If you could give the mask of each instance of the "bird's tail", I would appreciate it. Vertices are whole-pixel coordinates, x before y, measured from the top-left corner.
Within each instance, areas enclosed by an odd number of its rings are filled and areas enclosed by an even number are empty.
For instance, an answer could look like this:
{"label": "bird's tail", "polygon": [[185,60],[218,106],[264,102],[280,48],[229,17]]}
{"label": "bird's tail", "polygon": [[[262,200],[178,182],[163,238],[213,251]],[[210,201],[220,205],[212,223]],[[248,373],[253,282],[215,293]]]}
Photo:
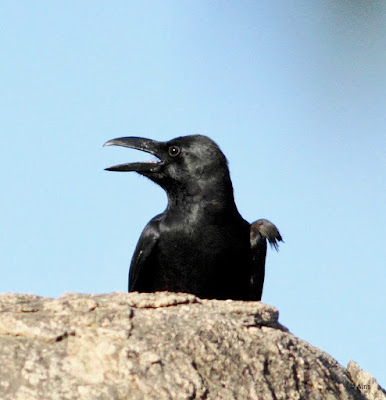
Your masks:
{"label": "bird's tail", "polygon": [[283,240],[277,227],[272,223],[268,220],[264,219],[260,219],[252,223],[251,227],[251,231],[258,231],[262,236],[268,240],[271,246],[271,247],[275,248],[277,252],[279,247],[279,242],[283,242]]}

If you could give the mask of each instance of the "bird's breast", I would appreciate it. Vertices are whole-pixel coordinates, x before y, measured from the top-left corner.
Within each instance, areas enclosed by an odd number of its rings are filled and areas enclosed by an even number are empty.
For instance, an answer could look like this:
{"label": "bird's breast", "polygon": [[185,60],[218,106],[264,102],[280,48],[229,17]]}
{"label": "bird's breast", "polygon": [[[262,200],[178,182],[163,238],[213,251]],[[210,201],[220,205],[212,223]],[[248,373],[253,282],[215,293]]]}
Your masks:
{"label": "bird's breast", "polygon": [[183,223],[169,224],[166,219],[160,227],[161,234],[157,244],[157,262],[158,280],[163,282],[164,290],[180,291],[193,293],[201,297],[212,297],[221,298],[230,293],[234,297],[238,296],[234,291],[240,293],[246,290],[248,281],[250,260],[249,229],[242,221],[238,224],[225,220],[216,220],[196,218],[186,218]]}

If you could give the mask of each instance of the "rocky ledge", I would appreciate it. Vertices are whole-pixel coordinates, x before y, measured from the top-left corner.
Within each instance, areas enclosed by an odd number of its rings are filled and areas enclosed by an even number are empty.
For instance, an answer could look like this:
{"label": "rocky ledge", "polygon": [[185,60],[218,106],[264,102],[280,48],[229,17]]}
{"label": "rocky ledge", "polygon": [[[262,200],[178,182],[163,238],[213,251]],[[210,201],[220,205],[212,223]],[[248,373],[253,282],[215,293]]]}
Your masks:
{"label": "rocky ledge", "polygon": [[203,300],[190,295],[162,292],[153,294],[121,293],[97,295],[67,294],[57,299],[44,298],[33,295],[17,294],[0,294],[0,399],[5,400],[29,400],[194,399],[367,399],[384,399],[386,394],[372,377],[351,361],[347,370],[330,356],[293,335],[278,322],[278,311],[271,306],[258,302]]}

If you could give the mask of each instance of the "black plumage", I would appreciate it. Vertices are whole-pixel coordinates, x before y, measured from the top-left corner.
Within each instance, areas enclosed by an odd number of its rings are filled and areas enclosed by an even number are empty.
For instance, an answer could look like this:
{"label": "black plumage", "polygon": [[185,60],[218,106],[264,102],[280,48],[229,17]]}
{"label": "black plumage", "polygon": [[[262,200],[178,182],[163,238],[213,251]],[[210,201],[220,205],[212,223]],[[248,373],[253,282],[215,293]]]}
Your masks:
{"label": "black plumage", "polygon": [[276,250],[282,238],[275,225],[263,218],[250,224],[241,217],[234,202],[233,189],[226,158],[215,142],[203,135],[193,135],[173,139],[167,142],[159,142],[145,138],[127,137],[110,140],[105,145],[117,145],[146,151],[156,156],[160,161],[129,163],[106,168],[110,171],[134,171],[147,177],[162,187],[167,192],[168,202],[166,210],[152,219],[145,228],[139,240],[132,259],[129,275],[129,291],[149,292],[162,291],[184,292],[191,293],[203,298],[246,300],[261,300],[264,279],[267,239]]}

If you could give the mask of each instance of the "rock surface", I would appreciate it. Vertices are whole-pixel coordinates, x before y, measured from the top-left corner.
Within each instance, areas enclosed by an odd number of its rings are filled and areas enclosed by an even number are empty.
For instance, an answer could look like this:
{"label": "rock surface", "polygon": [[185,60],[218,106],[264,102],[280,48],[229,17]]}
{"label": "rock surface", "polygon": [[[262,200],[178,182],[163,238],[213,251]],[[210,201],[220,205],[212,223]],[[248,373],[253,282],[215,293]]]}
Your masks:
{"label": "rock surface", "polygon": [[16,294],[0,294],[0,400],[33,400],[190,399],[358,399],[382,398],[383,393],[374,380],[371,384],[375,393],[358,390],[361,376],[353,363],[350,373],[327,354],[294,336],[278,322],[278,313],[273,307],[257,302],[202,300],[187,294],[163,293],[154,294],[120,293],[97,295],[66,294],[58,299],[44,298],[32,295]]}
{"label": "rock surface", "polygon": [[354,361],[350,361],[347,368],[352,380],[359,391],[360,390],[368,399],[375,400],[386,400],[386,391],[382,389],[373,376],[367,372],[363,371]]}

